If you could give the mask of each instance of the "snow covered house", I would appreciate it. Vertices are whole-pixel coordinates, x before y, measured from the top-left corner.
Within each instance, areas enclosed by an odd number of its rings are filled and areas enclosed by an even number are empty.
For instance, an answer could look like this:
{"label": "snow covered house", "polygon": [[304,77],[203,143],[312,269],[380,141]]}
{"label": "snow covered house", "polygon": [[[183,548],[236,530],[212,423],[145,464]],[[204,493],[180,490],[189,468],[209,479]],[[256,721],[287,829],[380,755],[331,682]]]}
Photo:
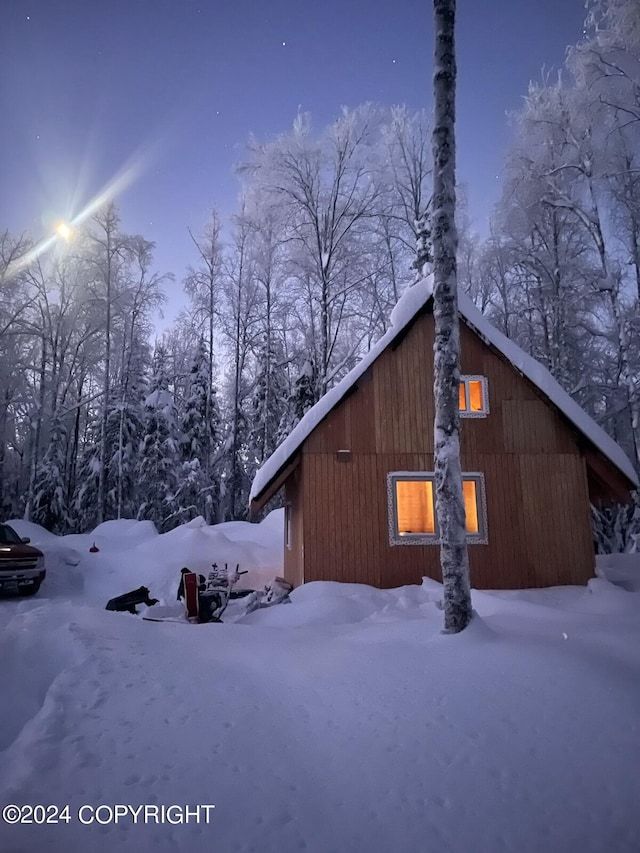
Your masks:
{"label": "snow covered house", "polygon": [[[438,536],[433,483],[433,359],[434,325],[431,281],[427,279],[407,289],[391,316],[391,328],[353,370],[312,408],[256,474],[251,493],[251,510],[255,515],[280,488],[285,492],[285,577],[295,585],[314,580],[357,582],[385,588],[420,582],[423,575],[440,580]],[[472,585],[476,588],[522,588],[584,583],[592,576],[595,563],[589,502],[628,501],[630,490],[639,486],[635,469],[620,447],[577,405],[545,369],[489,323],[463,293],[459,300],[461,323],[461,454]]]}

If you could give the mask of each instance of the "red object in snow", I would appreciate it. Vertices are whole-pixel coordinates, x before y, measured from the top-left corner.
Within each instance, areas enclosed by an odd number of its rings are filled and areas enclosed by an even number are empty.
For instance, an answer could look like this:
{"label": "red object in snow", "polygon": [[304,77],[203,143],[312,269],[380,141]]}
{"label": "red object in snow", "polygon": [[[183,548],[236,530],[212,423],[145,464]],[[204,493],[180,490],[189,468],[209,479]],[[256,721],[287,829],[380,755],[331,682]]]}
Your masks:
{"label": "red object in snow", "polygon": [[99,548],[95,545],[95,541],[92,546],[89,548],[89,552],[91,553],[95,553],[99,552]]}
{"label": "red object in snow", "polygon": [[184,584],[186,619],[197,621],[199,616],[198,585],[198,578],[196,573],[192,572],[186,572],[183,576]]}

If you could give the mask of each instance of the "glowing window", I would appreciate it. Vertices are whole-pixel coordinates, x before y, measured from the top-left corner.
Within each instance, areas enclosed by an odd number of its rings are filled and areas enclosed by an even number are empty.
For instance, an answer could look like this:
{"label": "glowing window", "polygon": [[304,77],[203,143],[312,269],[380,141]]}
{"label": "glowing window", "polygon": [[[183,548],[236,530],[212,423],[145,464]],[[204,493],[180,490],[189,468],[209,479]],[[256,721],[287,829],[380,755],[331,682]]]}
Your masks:
{"label": "glowing window", "polygon": [[463,479],[462,487],[466,518],[466,531],[470,534],[479,534],[479,517],[477,495],[477,481],[474,479]]}
{"label": "glowing window", "polygon": [[[434,474],[430,472],[395,472],[388,475],[389,505],[389,527],[391,544],[433,544],[439,542],[437,519],[435,509],[435,491]],[[484,483],[484,476],[480,473],[464,473],[462,485],[466,519],[466,527],[469,543],[486,543],[486,517]]]}
{"label": "glowing window", "polygon": [[484,417],[489,413],[488,400],[488,388],[486,378],[481,376],[462,376],[460,379],[459,398],[460,416],[464,417]]}
{"label": "glowing window", "polygon": [[419,534],[435,535],[435,516],[434,509],[433,480],[397,480],[395,484],[396,491],[397,521],[398,534],[401,536]]}

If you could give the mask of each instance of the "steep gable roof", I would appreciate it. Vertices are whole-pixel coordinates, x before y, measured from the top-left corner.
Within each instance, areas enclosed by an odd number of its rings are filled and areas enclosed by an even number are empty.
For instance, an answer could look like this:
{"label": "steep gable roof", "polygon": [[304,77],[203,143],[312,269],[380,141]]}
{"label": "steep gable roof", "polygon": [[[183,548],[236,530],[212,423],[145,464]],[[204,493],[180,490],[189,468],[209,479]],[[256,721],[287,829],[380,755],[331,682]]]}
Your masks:
{"label": "steep gable roof", "polygon": [[[306,439],[326,416],[336,407],[383,351],[399,337],[423,309],[427,308],[433,294],[432,275],[406,289],[391,314],[391,327],[387,332],[349,373],[313,406],[257,472],[252,485],[250,501],[257,500],[283,471]],[[544,367],[498,330],[484,317],[466,294],[460,292],[458,296],[459,313],[462,320],[484,340],[505,356],[515,369],[532,382],[542,393],[636,488],[639,484],[636,472],[628,457],[616,443],[570,396]]]}

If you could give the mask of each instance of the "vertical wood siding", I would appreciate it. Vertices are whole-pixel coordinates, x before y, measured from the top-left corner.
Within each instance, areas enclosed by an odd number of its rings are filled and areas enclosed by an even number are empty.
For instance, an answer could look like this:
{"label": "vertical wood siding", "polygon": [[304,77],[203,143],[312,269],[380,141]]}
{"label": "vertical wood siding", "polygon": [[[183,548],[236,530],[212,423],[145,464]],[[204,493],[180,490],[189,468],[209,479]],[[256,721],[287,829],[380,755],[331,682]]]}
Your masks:
{"label": "vertical wood siding", "polygon": [[304,512],[301,487],[304,459],[300,463],[286,480],[285,487],[285,504],[290,504],[291,520],[291,548],[284,546],[284,578],[297,587],[304,582],[304,552],[303,548]]}
{"label": "vertical wood siding", "polygon": [[[388,545],[387,473],[394,470],[433,471],[433,317],[428,315],[419,318],[396,350],[387,349],[358,382],[357,387],[318,427],[303,445],[302,462],[287,483],[286,494],[294,507],[293,548],[285,556],[286,576],[290,581],[335,580],[389,587],[420,582],[423,575],[440,580],[439,546]],[[586,465],[571,428],[524,378],[462,323],[461,328],[461,373],[487,376],[490,412],[486,418],[466,418],[461,421],[462,470],[485,473],[489,545],[469,545],[472,585],[477,588],[521,588],[585,582],[594,573]]]}

